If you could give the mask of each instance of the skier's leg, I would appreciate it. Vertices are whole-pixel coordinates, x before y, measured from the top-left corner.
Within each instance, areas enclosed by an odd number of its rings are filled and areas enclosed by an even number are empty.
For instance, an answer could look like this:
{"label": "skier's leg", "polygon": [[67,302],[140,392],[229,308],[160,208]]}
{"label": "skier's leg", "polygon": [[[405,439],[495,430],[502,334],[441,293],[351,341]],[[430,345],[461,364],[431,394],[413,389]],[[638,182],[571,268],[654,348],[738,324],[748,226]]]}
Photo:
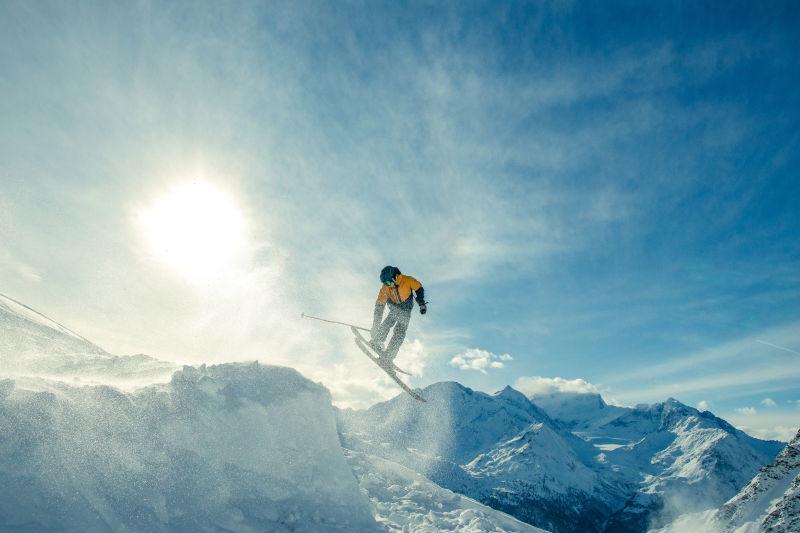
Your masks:
{"label": "skier's leg", "polygon": [[386,357],[392,360],[396,357],[405,337],[410,319],[410,312],[401,309],[396,316],[396,325],[395,325],[392,337],[386,349]]}
{"label": "skier's leg", "polygon": [[392,326],[394,326],[397,321],[397,315],[391,309],[387,316],[379,326],[374,337],[371,338],[370,344],[374,347],[380,347],[381,351],[383,343],[386,339]]}

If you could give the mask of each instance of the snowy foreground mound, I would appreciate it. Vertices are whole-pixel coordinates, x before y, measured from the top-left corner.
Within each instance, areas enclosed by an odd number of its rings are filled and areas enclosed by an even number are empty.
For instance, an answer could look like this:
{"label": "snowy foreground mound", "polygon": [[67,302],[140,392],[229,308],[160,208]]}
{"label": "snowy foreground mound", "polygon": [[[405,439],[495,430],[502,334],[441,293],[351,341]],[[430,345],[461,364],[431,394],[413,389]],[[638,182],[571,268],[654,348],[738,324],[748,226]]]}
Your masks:
{"label": "snowy foreground mound", "polygon": [[666,528],[660,529],[657,533],[676,533],[688,531],[716,533],[728,532],[745,533],[768,532],[797,533],[800,529],[800,431],[771,464],[761,469],[751,482],[719,509],[685,515]]}
{"label": "snowy foreground mound", "polygon": [[149,386],[129,395],[107,386],[74,387],[59,383],[33,379],[0,381],[0,529],[92,531],[114,530],[157,531],[374,531],[383,529],[373,520],[371,503],[361,491],[340,446],[328,391],[291,369],[261,366],[256,363],[184,369],[175,373],[169,383]]}
{"label": "snowy foreground mound", "polygon": [[[123,531],[257,531],[342,532],[398,531],[421,532],[450,530],[466,532],[539,531],[502,513],[442,488],[399,465],[368,455],[343,451],[336,431],[333,407],[327,390],[290,369],[248,364],[234,364],[178,370],[174,364],[143,355],[121,356],[110,354],[84,337],[16,300],[0,294],[0,530]],[[123,392],[145,384],[150,385],[135,392]]]}

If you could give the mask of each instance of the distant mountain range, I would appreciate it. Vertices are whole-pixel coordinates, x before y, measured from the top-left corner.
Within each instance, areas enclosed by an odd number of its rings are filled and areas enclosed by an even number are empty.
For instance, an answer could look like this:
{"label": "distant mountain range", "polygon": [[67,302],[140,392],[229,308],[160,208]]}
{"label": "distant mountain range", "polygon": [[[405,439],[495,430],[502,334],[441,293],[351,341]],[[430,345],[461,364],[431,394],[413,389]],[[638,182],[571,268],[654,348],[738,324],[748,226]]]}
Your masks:
{"label": "distant mountain range", "polygon": [[446,488],[471,497],[533,525],[556,532],[577,531],[639,532],[668,523],[680,514],[718,506],[736,494],[764,465],[769,464],[784,446],[782,442],[755,439],[708,412],[700,412],[671,398],[664,402],[630,408],[607,405],[598,394],[555,394],[531,399],[509,387],[491,396],[451,382],[433,384],[421,392],[429,401],[425,405],[402,395],[362,411],[346,410],[338,411],[339,429],[344,447],[392,460],[413,469]]}

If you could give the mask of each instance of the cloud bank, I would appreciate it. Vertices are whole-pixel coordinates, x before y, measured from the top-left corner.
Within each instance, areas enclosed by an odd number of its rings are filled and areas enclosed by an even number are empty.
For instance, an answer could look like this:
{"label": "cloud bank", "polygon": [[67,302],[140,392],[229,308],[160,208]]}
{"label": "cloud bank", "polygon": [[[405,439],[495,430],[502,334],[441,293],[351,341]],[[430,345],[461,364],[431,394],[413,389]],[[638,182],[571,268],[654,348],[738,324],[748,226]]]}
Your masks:
{"label": "cloud bank", "polygon": [[599,394],[600,392],[597,386],[581,378],[570,380],[558,377],[553,378],[549,378],[538,376],[531,376],[527,377],[521,377],[516,380],[514,384],[515,388],[530,397],[541,395],[546,395],[560,392],[564,393],[587,394]]}

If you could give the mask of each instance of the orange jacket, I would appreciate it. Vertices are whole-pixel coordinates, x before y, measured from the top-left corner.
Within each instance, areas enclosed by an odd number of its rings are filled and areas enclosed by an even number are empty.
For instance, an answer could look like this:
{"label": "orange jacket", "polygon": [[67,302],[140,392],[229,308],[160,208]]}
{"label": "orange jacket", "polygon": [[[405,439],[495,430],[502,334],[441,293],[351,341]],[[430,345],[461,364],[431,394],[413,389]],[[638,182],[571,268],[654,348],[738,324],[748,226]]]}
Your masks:
{"label": "orange jacket", "polygon": [[421,283],[413,277],[407,275],[399,274],[396,279],[395,284],[391,286],[382,285],[376,301],[376,305],[383,306],[389,301],[395,304],[399,304],[405,301],[412,296],[412,291],[419,291],[422,287]]}

